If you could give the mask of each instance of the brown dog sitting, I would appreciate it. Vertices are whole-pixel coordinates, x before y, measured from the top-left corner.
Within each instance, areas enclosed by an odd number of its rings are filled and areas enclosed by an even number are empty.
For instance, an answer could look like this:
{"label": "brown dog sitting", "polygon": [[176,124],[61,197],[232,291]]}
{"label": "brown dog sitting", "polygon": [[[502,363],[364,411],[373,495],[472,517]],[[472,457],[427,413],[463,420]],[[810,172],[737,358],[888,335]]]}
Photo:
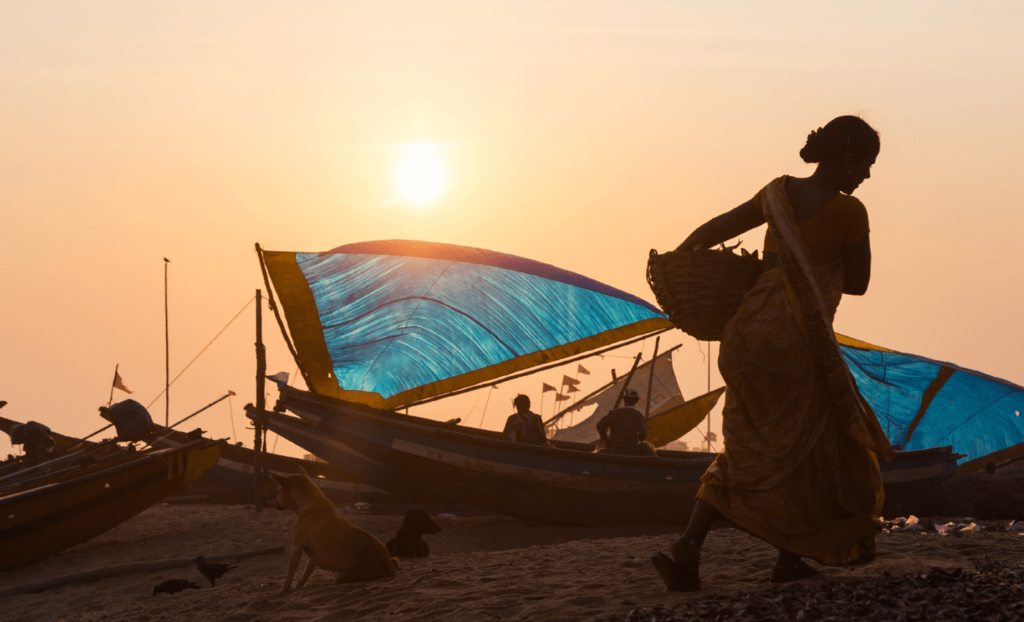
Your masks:
{"label": "brown dog sitting", "polygon": [[368,532],[358,527],[340,515],[300,466],[297,474],[285,477],[270,473],[280,487],[274,505],[279,510],[291,509],[297,514],[287,575],[282,593],[288,592],[303,552],[308,556],[309,561],[296,587],[302,587],[317,567],[334,572],[336,583],[363,581],[395,576],[399,561],[392,557],[383,543]]}
{"label": "brown dog sitting", "polygon": [[429,547],[426,541],[422,538],[423,534],[437,534],[441,529],[426,512],[416,509],[410,509],[405,512],[402,526],[398,530],[395,537],[389,540],[386,545],[390,554],[399,558],[424,558],[429,556]]}

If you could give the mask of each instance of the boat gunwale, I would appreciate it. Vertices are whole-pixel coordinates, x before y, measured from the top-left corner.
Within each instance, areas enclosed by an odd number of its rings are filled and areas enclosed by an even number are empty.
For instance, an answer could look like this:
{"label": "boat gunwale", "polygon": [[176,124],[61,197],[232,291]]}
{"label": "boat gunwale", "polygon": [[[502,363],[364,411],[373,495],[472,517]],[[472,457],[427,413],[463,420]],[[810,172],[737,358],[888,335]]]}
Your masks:
{"label": "boat gunwale", "polygon": [[21,502],[81,485],[99,479],[112,476],[142,466],[143,462],[150,462],[162,459],[173,453],[199,450],[225,442],[203,439],[177,448],[158,449],[152,452],[140,452],[139,457],[103,470],[86,474],[82,476],[51,484],[47,484],[28,490],[17,492],[0,498],[0,507]]}
{"label": "boat gunwale", "polygon": [[[349,414],[378,423],[401,428],[424,428],[434,435],[469,444],[477,444],[508,449],[513,446],[517,451],[548,456],[569,457],[588,462],[593,461],[628,464],[632,466],[643,465],[662,466],[683,464],[689,466],[701,465],[705,470],[716,454],[708,452],[689,452],[673,451],[677,456],[630,456],[591,452],[557,445],[586,445],[581,443],[554,441],[552,446],[537,446],[517,443],[492,436],[501,434],[495,431],[473,430],[453,428],[444,422],[378,409],[307,391],[288,386],[282,389],[280,403],[288,408],[288,400],[310,403],[313,407],[344,410]],[[946,455],[951,459],[961,454],[954,454],[951,446],[909,450],[897,450],[898,459],[892,462]],[[677,454],[692,454],[686,457]]]}

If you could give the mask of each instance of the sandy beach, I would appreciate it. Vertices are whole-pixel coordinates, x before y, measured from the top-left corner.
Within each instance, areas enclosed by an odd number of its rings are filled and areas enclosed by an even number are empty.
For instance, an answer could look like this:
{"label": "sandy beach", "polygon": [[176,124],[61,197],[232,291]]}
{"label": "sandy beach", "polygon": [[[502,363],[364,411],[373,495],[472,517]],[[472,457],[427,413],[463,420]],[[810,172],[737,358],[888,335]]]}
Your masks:
{"label": "sandy beach", "polygon": [[[194,566],[121,576],[1,599],[0,619],[13,621],[286,620],[592,620],[625,619],[633,609],[677,605],[710,597],[773,589],[767,582],[775,551],[760,541],[730,528],[713,531],[707,539],[703,594],[666,594],[648,559],[653,552],[667,550],[676,533],[666,527],[570,528],[545,526],[460,508],[428,508],[444,531],[428,538],[433,555],[427,559],[403,560],[398,576],[389,580],[338,586],[328,572],[317,571],[305,587],[279,596],[286,569],[286,553],[244,559],[212,589]],[[162,504],[149,509],[112,532],[50,558],[15,571],[0,573],[0,588],[112,565],[288,546],[294,515],[269,508],[257,514],[252,506]],[[880,534],[877,560],[867,566],[825,569],[825,575],[839,579],[926,572],[933,567],[973,569],[975,559],[1015,563],[1024,556],[1024,537],[1012,532],[982,532],[953,537],[916,533]],[[350,519],[384,541],[391,537],[401,523],[400,509],[381,507],[366,514],[351,514]],[[184,578],[202,585],[202,589],[152,597],[152,587],[170,578]]]}

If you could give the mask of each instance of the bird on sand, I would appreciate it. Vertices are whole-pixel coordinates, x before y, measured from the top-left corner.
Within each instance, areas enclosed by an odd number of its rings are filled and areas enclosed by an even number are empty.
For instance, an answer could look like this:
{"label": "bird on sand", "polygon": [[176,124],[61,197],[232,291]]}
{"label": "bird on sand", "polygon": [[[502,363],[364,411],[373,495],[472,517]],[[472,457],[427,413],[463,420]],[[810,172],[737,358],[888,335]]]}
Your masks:
{"label": "bird on sand", "polygon": [[238,566],[228,566],[224,564],[214,563],[207,563],[204,557],[200,556],[192,560],[197,563],[199,572],[205,576],[210,582],[212,588],[215,584],[215,580],[221,578],[224,574],[230,570],[238,568]]}
{"label": "bird on sand", "polygon": [[157,593],[167,593],[169,596],[186,589],[200,589],[200,586],[190,581],[183,579],[170,579],[158,585],[153,588],[153,597],[155,597]]}

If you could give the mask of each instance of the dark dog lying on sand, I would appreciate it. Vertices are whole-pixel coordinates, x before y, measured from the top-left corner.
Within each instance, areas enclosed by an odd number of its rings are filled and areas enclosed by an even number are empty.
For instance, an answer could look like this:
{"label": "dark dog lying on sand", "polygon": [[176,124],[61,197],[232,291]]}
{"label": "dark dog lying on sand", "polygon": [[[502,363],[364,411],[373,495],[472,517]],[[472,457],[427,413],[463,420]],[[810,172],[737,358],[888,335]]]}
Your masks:
{"label": "dark dog lying on sand", "polygon": [[426,541],[422,538],[422,534],[436,534],[442,529],[436,524],[426,512],[416,509],[410,509],[405,512],[402,526],[398,530],[396,536],[388,541],[386,545],[390,554],[399,558],[424,558],[429,556],[429,547]]}

